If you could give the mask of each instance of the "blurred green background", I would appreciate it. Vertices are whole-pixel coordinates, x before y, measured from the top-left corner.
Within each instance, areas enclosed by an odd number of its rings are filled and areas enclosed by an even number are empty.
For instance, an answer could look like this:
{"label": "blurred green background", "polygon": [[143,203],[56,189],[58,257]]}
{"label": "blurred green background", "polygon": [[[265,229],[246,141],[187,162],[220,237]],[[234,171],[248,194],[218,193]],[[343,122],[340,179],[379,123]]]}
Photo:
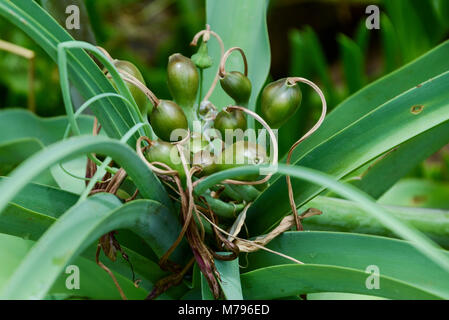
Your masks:
{"label": "blurred green background", "polygon": [[[271,0],[268,15],[268,25],[271,45],[272,59],[270,80],[294,75],[308,78],[318,83],[324,90],[331,110],[356,91],[418,57],[447,39],[449,35],[449,0],[443,0],[347,0]],[[97,44],[107,49],[114,58],[131,61],[141,70],[148,86],[161,98],[169,98],[165,70],[168,56],[178,51],[190,57],[196,50],[188,45],[195,33],[204,28],[205,14],[204,0],[84,0]],[[36,97],[36,113],[41,116],[52,116],[64,114],[64,110],[56,65],[49,58],[35,43],[22,32],[4,20],[0,18],[0,39],[16,44],[34,51],[36,55],[35,93]],[[28,62],[24,58],[0,50],[0,108],[13,107],[26,108],[28,95]],[[319,115],[319,98],[305,89],[303,104],[300,110],[280,131],[280,148],[284,153],[294,141],[314,123]],[[409,177],[425,179],[431,184],[449,183],[449,148],[446,147],[410,173]],[[378,5],[381,10],[381,30],[368,30],[364,24],[368,16],[365,11],[370,4]],[[409,205],[422,205],[416,198],[412,194]],[[89,40],[86,35],[76,34],[77,40]],[[428,186],[425,191],[432,195],[432,186]],[[44,6],[52,0],[41,0]]]}

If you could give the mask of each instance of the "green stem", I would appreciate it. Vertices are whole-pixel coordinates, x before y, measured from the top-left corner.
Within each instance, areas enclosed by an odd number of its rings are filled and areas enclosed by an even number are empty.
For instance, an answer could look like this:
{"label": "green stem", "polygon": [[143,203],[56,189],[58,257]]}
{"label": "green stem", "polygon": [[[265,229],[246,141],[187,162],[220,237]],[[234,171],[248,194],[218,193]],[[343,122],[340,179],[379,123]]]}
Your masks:
{"label": "green stem", "polygon": [[252,202],[262,193],[253,186],[249,185],[227,185],[226,187],[230,188],[231,189],[236,193],[240,195],[243,200],[247,202]]}
{"label": "green stem", "polygon": [[199,76],[199,89],[198,104],[198,108],[202,100],[203,84],[203,69],[200,69]]}
{"label": "green stem", "polygon": [[[255,119],[253,117],[247,116],[247,128],[253,130],[255,129]],[[249,101],[245,102],[247,103],[242,103],[241,106],[247,109],[248,109],[249,103]],[[250,141],[253,142],[255,141]]]}
{"label": "green stem", "polygon": [[203,196],[207,202],[207,203],[213,212],[218,216],[228,219],[235,219],[240,212],[244,209],[245,205],[246,204],[241,204],[227,203],[222,201],[218,199],[216,199],[207,194],[203,194]]}

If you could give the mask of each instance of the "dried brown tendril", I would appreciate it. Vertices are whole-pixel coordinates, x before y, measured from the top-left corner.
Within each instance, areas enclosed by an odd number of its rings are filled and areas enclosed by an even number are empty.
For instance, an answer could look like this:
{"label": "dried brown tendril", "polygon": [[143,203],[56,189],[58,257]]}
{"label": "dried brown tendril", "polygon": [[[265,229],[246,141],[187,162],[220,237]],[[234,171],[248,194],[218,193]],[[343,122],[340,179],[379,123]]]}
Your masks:
{"label": "dried brown tendril", "polygon": [[248,74],[248,65],[246,56],[243,50],[239,47],[233,47],[229,49],[228,49],[222,57],[221,60],[219,67],[219,73],[218,73],[220,78],[224,78],[226,74],[225,67],[227,61],[230,55],[233,51],[239,51],[241,55],[243,60],[244,66],[244,74],[247,78]]}
{"label": "dried brown tendril", "polygon": [[[291,159],[293,152],[298,145],[313,134],[320,127],[324,120],[326,115],[327,109],[327,105],[325,97],[321,90],[316,84],[309,80],[304,78],[298,77],[291,77],[286,80],[290,83],[288,84],[294,85],[299,82],[304,83],[312,87],[318,94],[321,100],[322,104],[322,112],[320,117],[316,124],[303,136],[297,141],[292,145],[288,153],[286,164],[290,164]],[[297,210],[292,187],[290,176],[286,176],[287,188],[288,186],[289,199],[292,211],[295,221],[296,228],[298,231],[303,230],[303,227],[298,216]]]}

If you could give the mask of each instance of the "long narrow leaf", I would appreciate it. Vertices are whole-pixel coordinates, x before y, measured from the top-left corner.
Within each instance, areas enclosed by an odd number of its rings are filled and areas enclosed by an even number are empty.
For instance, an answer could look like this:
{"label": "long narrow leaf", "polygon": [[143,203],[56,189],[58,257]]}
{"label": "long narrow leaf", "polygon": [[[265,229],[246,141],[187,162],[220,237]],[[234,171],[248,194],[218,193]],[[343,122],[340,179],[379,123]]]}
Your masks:
{"label": "long narrow leaf", "polygon": [[126,145],[118,141],[103,137],[97,136],[87,136],[73,138],[54,144],[43,151],[30,158],[19,166],[10,176],[12,180],[7,182],[3,181],[0,185],[0,212],[27,183],[33,178],[38,175],[44,170],[68,158],[72,158],[77,155],[90,153],[93,152],[111,156],[118,164],[122,165],[126,172],[133,180],[143,197],[156,200],[171,208],[171,202],[160,182],[153,173],[142,161],[132,149]]}
{"label": "long narrow leaf", "polygon": [[[376,266],[380,275],[400,281],[421,290],[446,298],[449,294],[449,278],[446,272],[427,259],[408,242],[381,237],[346,233],[324,232],[287,232],[270,242],[268,246],[271,249],[300,260],[306,264],[321,265],[329,265],[354,269],[364,272],[371,266]],[[248,271],[277,265],[290,264],[291,262],[283,258],[264,251],[259,251],[248,256]],[[449,252],[441,251],[444,256],[449,257]],[[372,294],[377,295],[377,290],[372,290]],[[381,287],[384,285],[381,280]]]}
{"label": "long narrow leaf", "polygon": [[[2,292],[3,298],[14,299],[34,299],[43,297],[66,265],[76,257],[95,240],[105,233],[122,228],[131,229],[140,234],[144,240],[148,242],[159,256],[163,255],[175,240],[179,231],[176,226],[165,219],[168,215],[168,210],[157,202],[145,200],[138,200],[122,206],[121,202],[114,196],[109,194],[102,194],[93,196],[71,209],[58,220],[39,240],[16,271]],[[178,251],[173,256],[175,261],[181,258]],[[23,281],[27,282],[27,286],[23,286]]]}
{"label": "long narrow leaf", "polygon": [[[412,242],[416,249],[433,261],[449,274],[449,258],[436,249],[439,247],[433,242],[419,232],[400,221],[383,210],[372,198],[350,185],[341,183],[334,178],[326,174],[308,168],[278,165],[278,173],[291,176],[291,177],[309,181],[329,189],[348,199],[355,202],[368,213],[379,220],[383,225],[391,230],[397,235],[404,239]],[[253,166],[247,166],[224,171],[217,173],[206,178],[198,184],[196,191],[200,194],[209,187],[225,179],[237,177],[241,175],[250,173],[255,174],[259,173],[260,168]],[[248,228],[252,227],[251,223],[248,223]]]}
{"label": "long narrow leaf", "polygon": [[[261,269],[242,275],[242,285],[244,289],[243,294],[246,299],[276,299],[308,293],[323,292],[343,292],[372,295],[374,290],[370,290],[365,284],[369,274],[361,271],[348,268],[330,266],[302,265],[285,265],[281,266],[275,266]],[[419,289],[402,282],[382,276],[378,278],[381,284],[379,290],[375,290],[375,295],[391,299],[441,299],[441,297]]]}

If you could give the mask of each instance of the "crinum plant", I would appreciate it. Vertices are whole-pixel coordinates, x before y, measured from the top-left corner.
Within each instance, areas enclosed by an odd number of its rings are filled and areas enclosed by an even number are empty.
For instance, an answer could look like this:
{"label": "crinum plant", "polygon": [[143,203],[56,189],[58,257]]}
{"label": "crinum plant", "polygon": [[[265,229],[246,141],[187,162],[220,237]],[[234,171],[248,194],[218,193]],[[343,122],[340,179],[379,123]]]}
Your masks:
{"label": "crinum plant", "polygon": [[[447,245],[447,218],[441,212],[412,210],[382,206],[374,201],[381,191],[389,188],[415,164],[448,142],[449,91],[447,54],[449,44],[445,43],[405,67],[367,87],[345,101],[326,117],[326,100],[318,85],[301,77],[287,77],[264,86],[269,69],[270,55],[265,17],[268,1],[207,1],[207,25],[192,41],[199,51],[190,58],[178,53],[168,57],[167,78],[172,100],[159,99],[134,65],[111,57],[107,50],[86,42],[76,41],[35,2],[0,0],[0,14],[23,30],[45,49],[58,65],[66,116],[54,119],[42,119],[21,111],[5,111],[0,114],[2,156],[13,155],[11,162],[17,166],[0,183],[0,219],[2,267],[0,281],[1,297],[6,299],[63,298],[274,299],[333,292],[371,295],[393,299],[415,298],[432,299],[449,297],[449,255],[433,241]],[[275,131],[301,106],[301,83],[315,90],[322,103],[321,115],[316,124],[283,155],[279,156]],[[69,290],[64,272],[75,265],[85,280],[75,294]],[[70,83],[83,95],[85,101],[75,112],[70,91]],[[265,128],[259,136],[229,135],[237,131],[254,132]],[[365,270],[379,270],[374,286]],[[81,115],[88,107],[95,116]],[[352,184],[340,182],[341,178],[356,182]],[[260,95],[260,110],[255,109]],[[328,230],[307,232],[303,229]],[[336,194],[348,200],[336,199]]]}

